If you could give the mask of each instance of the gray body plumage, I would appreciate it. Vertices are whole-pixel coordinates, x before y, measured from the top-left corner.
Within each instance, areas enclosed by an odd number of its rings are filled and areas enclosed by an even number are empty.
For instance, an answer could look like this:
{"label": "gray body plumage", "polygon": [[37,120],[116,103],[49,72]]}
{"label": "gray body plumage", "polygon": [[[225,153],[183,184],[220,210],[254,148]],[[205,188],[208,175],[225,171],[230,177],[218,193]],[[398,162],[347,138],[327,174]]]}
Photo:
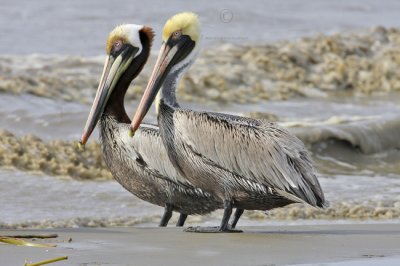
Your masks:
{"label": "gray body plumage", "polygon": [[297,202],[304,202],[317,207],[323,207],[327,205],[322,190],[318,181],[309,155],[302,142],[286,130],[271,122],[223,114],[206,112],[197,112],[180,108],[172,98],[173,105],[162,99],[159,103],[159,110],[158,121],[164,144],[167,148],[169,157],[174,166],[195,186],[207,191],[223,200],[230,200],[235,207],[245,209],[267,210]]}
{"label": "gray body plumage", "polygon": [[173,206],[173,210],[185,214],[206,214],[216,209],[221,208],[222,204],[220,200],[212,195],[192,186],[186,179],[182,178],[169,161],[167,153],[160,138],[158,128],[152,125],[143,125],[137,132],[138,137],[130,138],[128,134],[129,124],[119,123],[110,115],[103,114],[100,120],[100,137],[102,150],[104,159],[114,178],[126,189],[139,198],[146,201],[163,207],[169,204]]}

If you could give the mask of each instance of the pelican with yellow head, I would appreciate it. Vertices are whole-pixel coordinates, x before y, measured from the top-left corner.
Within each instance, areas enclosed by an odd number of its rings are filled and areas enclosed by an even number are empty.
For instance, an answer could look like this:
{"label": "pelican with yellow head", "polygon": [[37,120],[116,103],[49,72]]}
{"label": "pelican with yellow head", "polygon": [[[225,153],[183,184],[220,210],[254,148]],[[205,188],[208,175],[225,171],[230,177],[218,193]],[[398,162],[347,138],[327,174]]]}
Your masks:
{"label": "pelican with yellow head", "polygon": [[[162,84],[164,83],[163,89],[157,99],[167,98],[171,104],[177,104],[175,97],[175,88],[173,83],[178,82],[181,74],[190,67],[195,60],[200,46],[200,25],[197,16],[193,13],[185,12],[176,15],[169,19],[164,26],[162,35],[163,41],[156,64],[148,84],[147,88],[153,88],[152,90],[147,89],[137,109],[132,125],[132,133],[136,131],[155,98]],[[159,104],[156,107],[158,111]]]}
{"label": "pelican with yellow head", "polygon": [[157,94],[158,122],[161,136],[169,158],[175,168],[195,186],[219,198],[224,204],[224,214],[219,228],[190,228],[189,231],[202,232],[239,232],[228,226],[233,207],[239,208],[236,216],[240,216],[244,209],[253,210],[268,210],[299,202],[322,208],[328,205],[315,173],[310,157],[302,142],[283,128],[271,122],[219,113],[201,112],[181,108],[176,99],[175,93],[177,84],[182,75],[194,61],[199,49],[200,35],[200,25],[197,15],[189,12],[184,12],[171,17],[166,23],[163,30],[163,40],[157,61],[131,124],[131,136],[136,132]]}

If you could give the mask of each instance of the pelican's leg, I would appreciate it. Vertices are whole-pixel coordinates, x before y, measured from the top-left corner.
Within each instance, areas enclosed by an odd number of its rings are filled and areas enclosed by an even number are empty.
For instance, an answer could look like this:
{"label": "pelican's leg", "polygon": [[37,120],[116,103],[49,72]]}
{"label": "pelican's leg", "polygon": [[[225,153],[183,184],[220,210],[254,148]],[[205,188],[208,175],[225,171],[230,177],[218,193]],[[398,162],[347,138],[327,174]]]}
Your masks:
{"label": "pelican's leg", "polygon": [[229,200],[224,200],[224,212],[222,220],[220,226],[220,231],[227,231],[229,226],[228,225],[230,217],[232,213],[232,202]]}
{"label": "pelican's leg", "polygon": [[188,232],[209,233],[238,233],[243,231],[239,230],[238,230],[230,228],[229,223],[229,219],[232,213],[232,202],[229,200],[224,200],[224,212],[220,227],[189,227],[183,231]]}
{"label": "pelican's leg", "polygon": [[241,209],[237,208],[234,215],[234,218],[231,224],[231,229],[235,229],[237,223],[244,211],[244,209]]}
{"label": "pelican's leg", "polygon": [[186,214],[181,213],[179,217],[179,219],[176,225],[178,227],[182,227],[184,224],[188,215]]}
{"label": "pelican's leg", "polygon": [[172,216],[173,205],[169,204],[166,204],[163,216],[160,222],[159,226],[162,227],[166,227],[169,221]]}
{"label": "pelican's leg", "polygon": [[[241,230],[237,230],[232,227],[232,229],[229,225],[229,220],[232,213],[232,201],[230,200],[224,200],[224,212],[223,216],[219,230],[221,232],[242,232]],[[240,218],[240,215],[239,216]]]}

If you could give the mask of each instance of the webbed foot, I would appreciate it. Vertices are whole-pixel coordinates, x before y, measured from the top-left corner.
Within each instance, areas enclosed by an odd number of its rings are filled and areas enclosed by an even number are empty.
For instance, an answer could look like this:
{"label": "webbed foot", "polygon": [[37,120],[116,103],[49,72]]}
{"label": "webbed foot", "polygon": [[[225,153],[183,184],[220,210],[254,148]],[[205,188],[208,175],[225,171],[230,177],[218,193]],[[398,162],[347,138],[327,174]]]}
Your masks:
{"label": "webbed foot", "polygon": [[219,227],[202,227],[198,226],[196,227],[189,227],[185,229],[184,228],[184,232],[201,233],[239,233],[243,232],[242,230],[234,229],[230,227],[223,229],[222,229]]}

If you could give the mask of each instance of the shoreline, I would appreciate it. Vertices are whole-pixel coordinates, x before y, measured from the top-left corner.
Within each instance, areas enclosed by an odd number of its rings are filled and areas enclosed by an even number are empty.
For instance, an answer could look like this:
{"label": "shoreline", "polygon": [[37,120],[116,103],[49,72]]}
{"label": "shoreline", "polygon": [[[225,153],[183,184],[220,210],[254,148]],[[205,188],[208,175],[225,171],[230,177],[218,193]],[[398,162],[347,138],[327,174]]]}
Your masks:
{"label": "shoreline", "polygon": [[96,228],[37,230],[1,230],[0,235],[57,233],[59,237],[53,240],[36,240],[37,243],[57,244],[57,248],[40,248],[24,247],[2,244],[0,259],[3,265],[22,265],[26,260],[34,262],[62,256],[69,256],[68,260],[60,262],[56,265],[193,265],[262,265],[285,264],[312,264],[327,263],[353,265],[360,265],[364,263],[380,264],[384,262],[393,265],[400,262],[400,223],[395,224],[351,224],[329,225],[277,226],[243,227],[244,233],[236,234],[208,234],[184,233],[181,228],[132,227],[128,228]]}

